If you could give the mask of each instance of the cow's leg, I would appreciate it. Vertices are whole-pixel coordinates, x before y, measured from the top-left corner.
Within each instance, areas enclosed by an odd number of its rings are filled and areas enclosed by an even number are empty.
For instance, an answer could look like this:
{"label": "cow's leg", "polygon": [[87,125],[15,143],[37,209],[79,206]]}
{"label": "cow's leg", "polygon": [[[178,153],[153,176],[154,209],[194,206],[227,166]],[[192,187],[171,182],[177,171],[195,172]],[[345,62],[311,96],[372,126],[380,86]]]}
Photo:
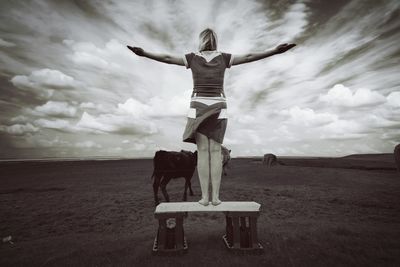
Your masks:
{"label": "cow's leg", "polygon": [[227,174],[226,168],[226,164],[223,164],[222,171],[224,176],[228,175]]}
{"label": "cow's leg", "polygon": [[154,177],[153,186],[154,198],[156,207],[159,203],[158,193],[158,189],[160,185],[160,181],[162,177],[163,176],[159,174],[155,174]]}
{"label": "cow's leg", "polygon": [[171,177],[169,176],[164,176],[163,179],[162,179],[160,184],[161,190],[163,194],[166,201],[167,202],[169,202],[170,201],[169,196],[167,192],[166,187],[169,182],[171,179]]}
{"label": "cow's leg", "polygon": [[194,195],[191,185],[191,177],[188,181],[188,186],[190,194],[190,196],[193,196]]}
{"label": "cow's leg", "polygon": [[221,202],[219,198],[219,192],[221,180],[222,170],[222,161],[221,148],[221,144],[217,142],[212,139],[208,139],[210,140],[210,171],[211,175],[212,191],[212,204],[215,205],[219,205]]}
{"label": "cow's leg", "polygon": [[196,135],[196,140],[198,155],[197,169],[202,193],[202,199],[198,202],[202,205],[209,205],[209,182],[210,176],[209,159],[210,161],[209,154],[209,142],[208,137],[202,134],[198,133]]}
{"label": "cow's leg", "polygon": [[184,177],[185,179],[185,185],[183,197],[183,201],[187,201],[187,190],[189,186],[188,183],[188,177]]}
{"label": "cow's leg", "polygon": [[194,196],[193,191],[191,187],[191,179],[193,175],[193,173],[191,173],[191,174],[185,177],[185,186],[183,198],[183,201],[187,201],[187,189],[189,189],[190,195],[190,196]]}

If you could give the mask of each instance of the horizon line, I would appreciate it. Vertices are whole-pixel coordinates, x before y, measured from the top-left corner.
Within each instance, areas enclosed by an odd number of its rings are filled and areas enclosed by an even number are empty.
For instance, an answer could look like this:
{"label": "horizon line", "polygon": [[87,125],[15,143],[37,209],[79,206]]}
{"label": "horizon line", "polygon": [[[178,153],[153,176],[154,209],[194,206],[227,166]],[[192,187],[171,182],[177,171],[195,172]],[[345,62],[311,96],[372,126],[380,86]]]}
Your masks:
{"label": "horizon line", "polygon": [[[29,161],[82,161],[99,160],[97,161],[106,160],[132,160],[149,159],[153,159],[153,156],[149,157],[132,157],[110,156],[90,156],[86,157],[54,157],[32,158],[0,158],[0,162],[13,162],[24,161],[28,162]],[[394,154],[392,153],[362,153],[358,154],[349,154],[342,156],[306,156],[302,155],[292,156],[282,156],[276,155],[277,157],[284,158],[309,158],[307,159],[316,158],[339,158],[357,155],[377,155]],[[264,155],[258,156],[239,156],[231,157],[232,159],[257,158],[263,158]]]}

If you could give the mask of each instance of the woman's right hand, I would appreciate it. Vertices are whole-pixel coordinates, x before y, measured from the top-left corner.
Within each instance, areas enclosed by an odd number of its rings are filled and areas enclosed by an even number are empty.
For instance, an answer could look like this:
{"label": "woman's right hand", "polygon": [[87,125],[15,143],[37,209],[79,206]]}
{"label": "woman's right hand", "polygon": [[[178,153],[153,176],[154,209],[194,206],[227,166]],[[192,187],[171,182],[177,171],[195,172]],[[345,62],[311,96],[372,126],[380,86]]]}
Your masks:
{"label": "woman's right hand", "polygon": [[132,47],[128,45],[127,47],[134,53],[139,56],[143,56],[144,54],[144,50],[142,48],[138,47]]}
{"label": "woman's right hand", "polygon": [[292,48],[297,45],[295,44],[289,44],[286,43],[278,45],[275,49],[277,55],[278,54],[283,53]]}

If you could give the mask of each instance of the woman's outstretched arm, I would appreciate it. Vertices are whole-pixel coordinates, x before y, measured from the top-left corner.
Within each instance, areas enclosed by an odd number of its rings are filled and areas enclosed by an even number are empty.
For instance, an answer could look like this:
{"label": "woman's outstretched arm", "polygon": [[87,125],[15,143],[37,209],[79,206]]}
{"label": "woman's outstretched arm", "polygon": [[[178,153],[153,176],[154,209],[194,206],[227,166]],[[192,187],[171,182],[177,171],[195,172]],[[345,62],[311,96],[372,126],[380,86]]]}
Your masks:
{"label": "woman's outstretched arm", "polygon": [[183,58],[171,56],[171,55],[164,54],[160,54],[148,52],[139,47],[135,47],[127,46],[132,52],[139,56],[143,56],[157,61],[169,64],[174,64],[182,66],[185,66],[183,59]]}
{"label": "woman's outstretched arm", "polygon": [[269,50],[262,52],[249,53],[244,55],[234,55],[232,65],[237,65],[251,62],[259,60],[264,58],[283,53],[297,45],[295,44],[285,44],[278,45],[275,49]]}

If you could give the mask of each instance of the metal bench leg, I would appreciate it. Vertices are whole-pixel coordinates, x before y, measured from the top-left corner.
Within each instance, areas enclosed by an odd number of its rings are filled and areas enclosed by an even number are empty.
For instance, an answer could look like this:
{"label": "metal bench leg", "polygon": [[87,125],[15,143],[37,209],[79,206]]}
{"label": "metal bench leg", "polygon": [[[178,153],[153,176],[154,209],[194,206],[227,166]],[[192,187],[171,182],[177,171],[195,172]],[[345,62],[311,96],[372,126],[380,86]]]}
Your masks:
{"label": "metal bench leg", "polygon": [[175,235],[175,241],[176,249],[178,250],[183,249],[184,243],[183,245],[184,240],[183,221],[183,217],[178,217],[176,218]]}
{"label": "metal bench leg", "polygon": [[235,216],[236,217],[232,217],[233,227],[233,234],[232,238],[233,240],[232,244],[234,248],[240,248],[240,230],[239,221],[239,217]]}
{"label": "metal bench leg", "polygon": [[257,248],[259,245],[257,233],[257,217],[251,216],[250,218],[249,216],[250,232],[250,246],[253,247]]}
{"label": "metal bench leg", "polygon": [[161,249],[167,249],[167,242],[166,219],[164,218],[160,218],[159,220],[158,237],[157,235],[158,243],[158,247]]}
{"label": "metal bench leg", "polygon": [[183,223],[185,213],[168,213],[156,216],[159,222],[159,225],[156,238],[153,245],[153,252],[157,254],[164,253],[175,253],[186,252],[188,247],[184,236]]}
{"label": "metal bench leg", "polygon": [[223,239],[227,248],[233,251],[250,251],[261,252],[263,248],[258,241],[257,228],[257,218],[260,214],[257,212],[226,212],[226,233]]}

